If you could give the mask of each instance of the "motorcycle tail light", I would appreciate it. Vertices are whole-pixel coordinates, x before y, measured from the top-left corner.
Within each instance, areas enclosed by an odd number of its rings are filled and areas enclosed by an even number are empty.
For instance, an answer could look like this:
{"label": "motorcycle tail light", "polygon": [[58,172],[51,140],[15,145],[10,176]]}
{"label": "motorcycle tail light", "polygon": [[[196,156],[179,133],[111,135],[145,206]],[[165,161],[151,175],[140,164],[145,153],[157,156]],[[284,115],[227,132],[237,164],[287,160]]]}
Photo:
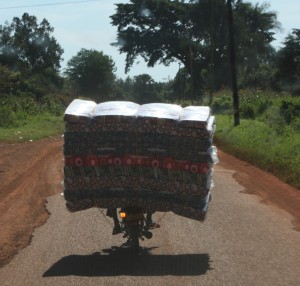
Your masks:
{"label": "motorcycle tail light", "polygon": [[126,217],[126,213],[124,212],[120,212],[120,216],[121,218],[125,218]]}

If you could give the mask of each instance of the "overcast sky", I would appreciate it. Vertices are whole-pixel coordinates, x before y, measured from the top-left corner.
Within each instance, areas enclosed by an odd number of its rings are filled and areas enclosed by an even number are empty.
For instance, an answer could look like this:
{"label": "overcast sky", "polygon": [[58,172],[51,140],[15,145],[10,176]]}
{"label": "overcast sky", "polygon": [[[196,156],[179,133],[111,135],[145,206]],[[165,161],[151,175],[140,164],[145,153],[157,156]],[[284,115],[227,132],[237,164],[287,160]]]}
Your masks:
{"label": "overcast sky", "polygon": [[[54,36],[57,40],[64,50],[62,67],[65,67],[67,61],[76,54],[81,48],[101,50],[105,54],[111,56],[116,64],[117,69],[116,76],[124,78],[127,76],[124,72],[125,64],[125,55],[120,55],[115,47],[109,45],[116,40],[116,28],[111,26],[109,16],[115,13],[115,7],[114,3],[125,3],[130,1],[122,0],[90,0],[88,3],[83,0],[0,0],[0,24],[4,24],[5,21],[11,22],[14,16],[20,17],[26,12],[37,17],[39,24],[45,17],[54,29]],[[266,2],[270,4],[270,10],[278,12],[278,21],[282,23],[283,32],[276,35],[277,39],[274,45],[278,47],[282,42],[285,36],[290,32],[292,28],[300,28],[300,23],[299,19],[300,11],[300,0],[279,0],[259,1],[247,0],[253,3],[262,3]],[[134,76],[143,73],[148,73],[157,81],[164,81],[169,78],[173,78],[178,70],[178,63],[174,63],[168,67],[161,66],[153,68],[147,68],[143,61],[141,60],[132,67],[129,76]],[[68,2],[68,4],[60,4]]]}

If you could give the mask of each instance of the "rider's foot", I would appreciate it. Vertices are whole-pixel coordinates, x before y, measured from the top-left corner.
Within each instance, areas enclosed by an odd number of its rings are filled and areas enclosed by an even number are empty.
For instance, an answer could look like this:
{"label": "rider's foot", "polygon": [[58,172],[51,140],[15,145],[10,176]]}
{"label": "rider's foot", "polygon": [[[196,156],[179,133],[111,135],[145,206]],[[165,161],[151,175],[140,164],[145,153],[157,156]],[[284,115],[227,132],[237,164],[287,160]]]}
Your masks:
{"label": "rider's foot", "polygon": [[149,229],[160,228],[160,225],[154,222],[149,222],[151,223],[147,223],[147,226]]}
{"label": "rider's foot", "polygon": [[122,231],[120,225],[115,225],[113,229],[112,235],[118,235],[116,234],[122,233]]}

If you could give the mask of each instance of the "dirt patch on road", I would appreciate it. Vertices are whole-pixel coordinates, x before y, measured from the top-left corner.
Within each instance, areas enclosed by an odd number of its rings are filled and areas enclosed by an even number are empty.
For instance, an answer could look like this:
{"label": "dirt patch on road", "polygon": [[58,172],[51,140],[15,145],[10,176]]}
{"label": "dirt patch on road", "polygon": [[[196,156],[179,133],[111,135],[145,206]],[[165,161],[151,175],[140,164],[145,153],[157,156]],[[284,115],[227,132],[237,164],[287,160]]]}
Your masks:
{"label": "dirt patch on road", "polygon": [[219,150],[218,151],[220,159],[220,164],[222,167],[236,171],[234,177],[241,185],[245,187],[244,193],[252,194],[260,196],[262,203],[271,204],[290,213],[294,218],[292,222],[295,230],[300,231],[300,190],[284,183],[271,174],[260,169],[244,161],[238,159]]}
{"label": "dirt patch on road", "polygon": [[[18,252],[29,244],[33,232],[35,228],[45,223],[49,215],[45,209],[46,198],[52,195],[62,192],[62,188],[61,184],[62,178],[63,159],[62,148],[63,142],[62,138],[53,138],[51,139],[28,143],[18,144],[0,144],[0,223],[1,227],[0,238],[0,267],[9,262]],[[273,176],[231,156],[219,151],[220,163],[222,167],[237,171],[235,177],[239,183],[243,185],[247,193],[255,194],[261,196],[263,202],[275,205],[291,213],[295,219],[294,220],[295,229],[300,230],[300,191],[285,184],[280,181]]]}
{"label": "dirt patch on road", "polygon": [[20,144],[0,144],[0,223],[1,227],[0,238],[0,267],[10,261],[15,254],[29,244],[33,232],[35,228],[45,223],[48,217],[48,214],[45,207],[46,198],[62,191],[61,185],[63,160],[62,153],[62,138],[57,138]]}

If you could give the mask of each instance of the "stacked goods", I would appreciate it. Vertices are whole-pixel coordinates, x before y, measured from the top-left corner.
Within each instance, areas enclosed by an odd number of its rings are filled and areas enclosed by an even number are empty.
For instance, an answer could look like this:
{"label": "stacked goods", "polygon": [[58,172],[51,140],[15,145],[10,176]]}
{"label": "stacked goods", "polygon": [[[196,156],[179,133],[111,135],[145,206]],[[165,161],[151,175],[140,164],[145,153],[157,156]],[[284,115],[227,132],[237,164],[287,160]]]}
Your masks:
{"label": "stacked goods", "polygon": [[215,150],[212,146],[212,137],[214,130],[214,119],[208,107],[192,107],[182,108],[176,105],[155,103],[151,104],[140,105],[130,102],[106,102],[97,105],[88,101],[74,100],[67,109],[64,117],[66,125],[64,151],[65,159],[64,178],[65,197],[69,211],[76,211],[92,207],[109,208],[118,208],[127,206],[140,206],[145,212],[166,211],[171,211],[179,215],[199,220],[204,220],[210,195],[212,167],[216,160]]}

